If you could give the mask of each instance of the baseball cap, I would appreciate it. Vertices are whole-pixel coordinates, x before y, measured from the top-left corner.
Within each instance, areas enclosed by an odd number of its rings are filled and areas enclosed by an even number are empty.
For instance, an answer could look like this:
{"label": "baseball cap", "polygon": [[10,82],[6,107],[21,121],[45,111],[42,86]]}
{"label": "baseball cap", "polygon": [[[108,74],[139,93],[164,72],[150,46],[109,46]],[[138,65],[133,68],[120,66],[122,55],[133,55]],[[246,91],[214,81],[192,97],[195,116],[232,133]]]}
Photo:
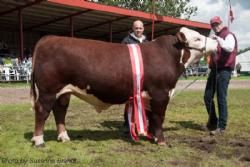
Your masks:
{"label": "baseball cap", "polygon": [[214,16],[214,17],[210,19],[210,23],[211,25],[215,23],[221,23],[222,21],[220,17],[218,16]]}

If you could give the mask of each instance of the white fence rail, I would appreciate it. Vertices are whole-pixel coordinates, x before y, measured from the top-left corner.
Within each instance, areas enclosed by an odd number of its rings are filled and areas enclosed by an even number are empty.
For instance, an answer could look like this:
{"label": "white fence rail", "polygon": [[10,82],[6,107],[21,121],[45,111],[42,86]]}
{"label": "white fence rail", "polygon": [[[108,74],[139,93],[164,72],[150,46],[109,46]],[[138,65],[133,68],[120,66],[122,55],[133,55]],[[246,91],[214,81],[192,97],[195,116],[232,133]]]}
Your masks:
{"label": "white fence rail", "polygon": [[5,81],[9,82],[12,81],[25,81],[29,82],[31,78],[31,70],[32,68],[31,61],[27,61],[20,64],[14,65],[8,64],[0,66],[0,81],[4,82]]}

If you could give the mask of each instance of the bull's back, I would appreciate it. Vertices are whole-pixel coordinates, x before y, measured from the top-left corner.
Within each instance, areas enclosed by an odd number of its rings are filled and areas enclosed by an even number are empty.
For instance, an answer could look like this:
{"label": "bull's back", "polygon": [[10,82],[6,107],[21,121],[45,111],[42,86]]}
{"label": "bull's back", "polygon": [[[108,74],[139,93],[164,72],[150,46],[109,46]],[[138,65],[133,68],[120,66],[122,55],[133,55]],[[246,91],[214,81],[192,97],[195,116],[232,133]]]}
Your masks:
{"label": "bull's back", "polygon": [[69,66],[72,65],[79,70],[82,66],[86,72],[88,66],[89,72],[98,70],[98,67],[103,67],[107,68],[115,65],[122,61],[127,61],[129,60],[123,57],[127,57],[126,53],[127,49],[125,45],[108,43],[106,42],[96,41],[92,40],[80,39],[65,37],[49,36],[41,39],[37,44],[34,56],[34,62],[33,62],[35,66],[39,64],[42,65],[48,66],[49,63],[54,66],[59,68],[60,66],[65,65]]}

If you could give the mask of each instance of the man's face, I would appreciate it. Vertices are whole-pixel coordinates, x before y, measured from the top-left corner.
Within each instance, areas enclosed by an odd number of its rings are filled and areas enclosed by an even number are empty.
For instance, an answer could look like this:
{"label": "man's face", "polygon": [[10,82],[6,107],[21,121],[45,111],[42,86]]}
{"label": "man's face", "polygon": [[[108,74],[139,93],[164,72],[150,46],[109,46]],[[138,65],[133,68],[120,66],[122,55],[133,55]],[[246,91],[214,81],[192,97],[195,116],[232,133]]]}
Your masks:
{"label": "man's face", "polygon": [[216,33],[220,32],[223,27],[221,23],[213,23],[211,26],[214,32]]}
{"label": "man's face", "polygon": [[133,25],[133,30],[136,37],[140,38],[142,35],[144,31],[144,27],[142,22],[140,21],[135,21]]}

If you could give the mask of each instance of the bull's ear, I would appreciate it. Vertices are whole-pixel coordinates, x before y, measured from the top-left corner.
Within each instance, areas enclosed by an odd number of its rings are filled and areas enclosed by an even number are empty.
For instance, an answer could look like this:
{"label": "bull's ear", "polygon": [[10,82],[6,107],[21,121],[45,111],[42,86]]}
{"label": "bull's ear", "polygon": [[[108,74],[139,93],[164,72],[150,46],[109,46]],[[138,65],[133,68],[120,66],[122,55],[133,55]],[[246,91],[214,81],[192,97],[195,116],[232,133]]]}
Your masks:
{"label": "bull's ear", "polygon": [[177,32],[176,35],[179,41],[182,43],[186,44],[187,42],[187,40],[184,34],[185,33],[179,32]]}

